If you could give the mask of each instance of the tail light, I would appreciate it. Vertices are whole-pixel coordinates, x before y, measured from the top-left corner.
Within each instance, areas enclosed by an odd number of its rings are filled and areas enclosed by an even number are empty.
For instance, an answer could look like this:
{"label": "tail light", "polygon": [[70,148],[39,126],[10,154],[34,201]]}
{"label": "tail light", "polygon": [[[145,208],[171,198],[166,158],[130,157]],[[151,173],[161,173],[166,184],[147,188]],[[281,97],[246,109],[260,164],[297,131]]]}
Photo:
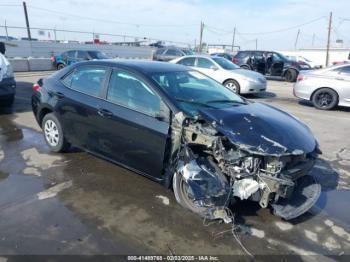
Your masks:
{"label": "tail light", "polygon": [[299,82],[304,80],[307,78],[304,76],[299,74],[297,77],[297,82]]}
{"label": "tail light", "polygon": [[52,55],[50,59],[52,63],[55,63],[55,57],[53,56]]}
{"label": "tail light", "polygon": [[237,63],[238,61],[238,59],[234,57],[233,56],[232,61],[233,63]]}
{"label": "tail light", "polygon": [[38,92],[40,89],[40,85],[36,83],[37,84],[33,84],[32,89],[34,92]]}

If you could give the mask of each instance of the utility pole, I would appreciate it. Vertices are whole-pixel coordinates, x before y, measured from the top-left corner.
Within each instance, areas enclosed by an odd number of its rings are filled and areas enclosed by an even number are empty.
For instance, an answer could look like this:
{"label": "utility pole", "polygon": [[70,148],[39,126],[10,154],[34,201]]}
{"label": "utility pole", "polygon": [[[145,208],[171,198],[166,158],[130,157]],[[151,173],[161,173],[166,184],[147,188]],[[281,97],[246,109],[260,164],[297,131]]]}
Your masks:
{"label": "utility pole", "polygon": [[329,62],[329,57],[330,41],[331,35],[332,19],[332,12],[330,12],[329,22],[328,31],[327,43],[326,58],[326,66],[328,66]]}
{"label": "utility pole", "polygon": [[57,41],[56,28],[56,27],[55,25],[54,32],[54,38],[56,44]]}
{"label": "utility pole", "polygon": [[29,41],[33,40],[31,39],[31,35],[29,21],[27,9],[26,2],[23,2],[23,5],[25,17],[27,30],[28,37]]}
{"label": "utility pole", "polygon": [[5,28],[6,36],[6,40],[9,41],[8,35],[7,24],[5,19]]}
{"label": "utility pole", "polygon": [[231,51],[233,52],[235,41],[236,27],[234,27],[233,36],[232,42],[232,46]]}
{"label": "utility pole", "polygon": [[297,45],[300,33],[300,29],[298,29],[298,30],[295,42],[294,47],[295,51],[297,49]]}
{"label": "utility pole", "polygon": [[202,51],[202,42],[203,34],[204,24],[201,20],[200,31],[200,35],[199,44],[199,48],[198,50],[200,54]]}
{"label": "utility pole", "polygon": [[255,42],[255,48],[257,51],[258,47],[258,39],[256,37]]}
{"label": "utility pole", "polygon": [[313,33],[312,40],[312,48],[314,45],[315,37],[315,33]]}

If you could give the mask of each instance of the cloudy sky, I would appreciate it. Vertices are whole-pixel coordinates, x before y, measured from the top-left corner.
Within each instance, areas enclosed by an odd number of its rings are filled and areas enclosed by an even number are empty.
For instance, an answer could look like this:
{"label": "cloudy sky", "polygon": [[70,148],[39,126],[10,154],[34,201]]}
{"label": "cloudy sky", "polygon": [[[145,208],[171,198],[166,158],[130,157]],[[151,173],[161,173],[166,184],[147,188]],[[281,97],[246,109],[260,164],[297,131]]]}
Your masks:
{"label": "cloudy sky", "polygon": [[[97,0],[27,0],[30,23],[31,27],[43,28],[52,28],[135,36],[169,40],[187,43],[192,45],[199,42],[199,35],[200,21],[204,21],[205,25],[203,38],[204,42],[212,44],[232,43],[233,30],[236,26],[236,33],[235,43],[243,48],[255,48],[257,38],[258,49],[293,49],[298,30],[300,30],[297,47],[310,47],[313,43],[315,47],[324,47],[326,42],[329,12],[333,11],[332,41],[343,38],[345,45],[350,46],[350,0],[246,0],[242,1],[230,0]],[[22,2],[14,0],[0,0],[0,25],[4,25],[5,19],[8,26],[25,26]],[[77,34],[57,32],[57,38],[75,40],[91,40],[93,34]],[[25,36],[25,31],[18,29],[8,29],[9,35],[20,36]],[[100,35],[101,40],[122,41],[123,37]],[[34,29],[32,33],[34,37],[53,39],[53,33],[45,32],[46,36],[38,36],[38,30]],[[0,27],[0,35],[5,35],[5,29]],[[126,37],[126,41],[135,39]]]}

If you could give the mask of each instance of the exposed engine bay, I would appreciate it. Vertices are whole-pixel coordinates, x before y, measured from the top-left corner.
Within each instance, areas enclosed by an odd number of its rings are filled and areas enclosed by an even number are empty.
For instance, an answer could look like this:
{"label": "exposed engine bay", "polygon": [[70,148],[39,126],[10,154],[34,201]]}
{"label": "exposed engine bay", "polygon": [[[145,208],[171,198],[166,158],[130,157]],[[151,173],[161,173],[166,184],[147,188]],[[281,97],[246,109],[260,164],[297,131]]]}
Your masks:
{"label": "exposed engine bay", "polygon": [[[175,195],[179,203],[209,219],[223,218],[225,209],[233,199],[257,201],[261,207],[265,208],[271,205],[275,214],[285,219],[292,219],[306,212],[318,199],[321,189],[320,185],[308,174],[314,164],[315,160],[320,152],[317,146],[314,151],[306,153],[302,150],[294,150],[289,154],[286,147],[283,154],[269,154],[260,149],[253,149],[241,144],[234,143],[215,128],[218,123],[197,119],[186,119],[182,116],[177,116],[178,120],[172,127],[173,151],[176,155],[173,162],[176,163],[174,184],[173,182]],[[261,137],[273,147],[283,148],[284,146],[266,137]]]}

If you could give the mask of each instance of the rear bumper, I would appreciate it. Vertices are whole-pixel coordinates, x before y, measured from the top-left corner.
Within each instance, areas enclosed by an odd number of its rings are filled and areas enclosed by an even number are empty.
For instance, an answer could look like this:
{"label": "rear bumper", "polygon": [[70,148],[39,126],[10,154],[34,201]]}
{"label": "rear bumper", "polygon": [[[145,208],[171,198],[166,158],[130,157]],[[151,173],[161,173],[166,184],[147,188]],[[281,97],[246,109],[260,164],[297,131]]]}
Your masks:
{"label": "rear bumper", "polygon": [[303,82],[298,82],[294,84],[293,91],[293,93],[295,97],[307,100],[310,100],[314,89],[313,87],[306,84],[305,81],[301,81]]}
{"label": "rear bumper", "polygon": [[16,83],[14,79],[15,78],[4,78],[0,83],[0,98],[1,100],[4,99],[12,98],[15,95],[16,91]]}

